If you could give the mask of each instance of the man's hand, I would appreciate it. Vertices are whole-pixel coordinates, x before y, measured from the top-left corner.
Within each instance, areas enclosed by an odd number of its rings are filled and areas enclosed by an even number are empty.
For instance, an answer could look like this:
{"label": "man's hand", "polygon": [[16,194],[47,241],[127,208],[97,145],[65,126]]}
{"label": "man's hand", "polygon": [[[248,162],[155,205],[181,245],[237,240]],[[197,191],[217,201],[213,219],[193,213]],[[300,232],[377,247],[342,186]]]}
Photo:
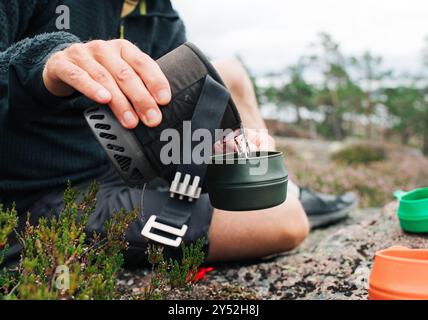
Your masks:
{"label": "man's hand", "polygon": [[43,80],[48,91],[57,96],[70,96],[74,91],[78,91],[90,99],[101,104],[108,104],[123,126],[129,129],[136,127],[140,118],[148,127],[154,127],[160,124],[162,116],[158,106],[168,104],[171,99],[171,93],[168,81],[156,62],[129,41],[123,40],[114,40],[108,41],[97,40],[82,44],[73,44],[68,48],[52,55],[46,63],[43,73]]}
{"label": "man's hand", "polygon": [[[267,133],[269,132],[265,129],[245,129],[244,133],[248,143],[249,152],[264,151],[272,151],[276,150],[276,144],[274,138]],[[246,144],[244,139],[243,139],[241,130],[237,129],[224,138],[223,141],[219,141],[214,144],[213,152],[217,155],[227,153],[236,152],[240,152],[240,147],[244,150],[246,149]]]}

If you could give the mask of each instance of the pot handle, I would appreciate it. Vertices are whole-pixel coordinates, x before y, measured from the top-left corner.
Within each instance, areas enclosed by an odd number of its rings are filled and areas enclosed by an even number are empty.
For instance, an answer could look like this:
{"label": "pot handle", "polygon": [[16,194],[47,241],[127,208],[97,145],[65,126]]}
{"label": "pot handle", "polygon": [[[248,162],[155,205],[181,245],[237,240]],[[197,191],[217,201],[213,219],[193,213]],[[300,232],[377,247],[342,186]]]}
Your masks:
{"label": "pot handle", "polygon": [[400,200],[403,196],[407,194],[408,192],[401,190],[397,190],[395,191],[394,191],[393,195],[395,199]]}

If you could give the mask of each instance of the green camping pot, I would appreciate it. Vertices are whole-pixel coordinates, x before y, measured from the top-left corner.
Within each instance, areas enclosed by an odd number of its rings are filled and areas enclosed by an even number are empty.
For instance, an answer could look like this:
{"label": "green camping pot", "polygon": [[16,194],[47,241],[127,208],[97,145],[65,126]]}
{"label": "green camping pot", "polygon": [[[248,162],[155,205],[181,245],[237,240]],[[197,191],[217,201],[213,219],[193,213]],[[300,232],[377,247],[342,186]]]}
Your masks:
{"label": "green camping pot", "polygon": [[402,229],[409,232],[420,233],[428,233],[428,188],[418,188],[420,189],[415,189],[409,192],[400,191],[396,191],[394,195],[399,201],[399,205],[397,214],[401,225]]}
{"label": "green camping pot", "polygon": [[207,170],[207,186],[211,204],[216,208],[224,210],[234,211],[258,210],[276,206],[284,202],[287,194],[288,173],[286,169],[282,152],[251,152],[247,156],[236,153],[231,153],[213,156]]}

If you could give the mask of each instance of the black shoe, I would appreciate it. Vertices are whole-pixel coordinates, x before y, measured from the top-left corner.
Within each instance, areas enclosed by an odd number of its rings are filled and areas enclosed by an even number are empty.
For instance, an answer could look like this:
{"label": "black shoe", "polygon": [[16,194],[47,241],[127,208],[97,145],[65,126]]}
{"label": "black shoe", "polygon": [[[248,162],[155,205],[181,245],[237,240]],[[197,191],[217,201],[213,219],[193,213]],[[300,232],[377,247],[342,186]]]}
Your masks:
{"label": "black shoe", "polygon": [[338,222],[346,218],[351,210],[357,207],[358,202],[358,198],[356,194],[352,192],[349,192],[339,196],[330,195],[318,193],[306,188],[300,188],[300,194],[299,198],[306,212],[312,229],[315,228],[324,227]]}

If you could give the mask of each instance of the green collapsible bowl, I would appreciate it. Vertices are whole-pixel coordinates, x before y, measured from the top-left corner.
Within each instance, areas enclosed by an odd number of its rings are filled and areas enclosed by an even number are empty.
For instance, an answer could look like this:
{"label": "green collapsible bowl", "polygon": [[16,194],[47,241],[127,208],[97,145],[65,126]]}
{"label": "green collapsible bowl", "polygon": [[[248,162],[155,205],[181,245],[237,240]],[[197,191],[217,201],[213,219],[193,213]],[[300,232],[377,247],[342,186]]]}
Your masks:
{"label": "green collapsible bowl", "polygon": [[428,188],[419,188],[421,189],[416,189],[409,192],[397,191],[393,194],[399,201],[399,205],[397,214],[400,222],[401,228],[406,231],[416,233],[428,233]]}
{"label": "green collapsible bowl", "polygon": [[258,210],[273,207],[282,203],[286,200],[288,179],[288,173],[286,169],[282,152],[253,152],[247,157],[240,156],[236,153],[217,155],[213,156],[207,170],[207,186],[211,204],[216,208],[231,211],[235,211]]}

